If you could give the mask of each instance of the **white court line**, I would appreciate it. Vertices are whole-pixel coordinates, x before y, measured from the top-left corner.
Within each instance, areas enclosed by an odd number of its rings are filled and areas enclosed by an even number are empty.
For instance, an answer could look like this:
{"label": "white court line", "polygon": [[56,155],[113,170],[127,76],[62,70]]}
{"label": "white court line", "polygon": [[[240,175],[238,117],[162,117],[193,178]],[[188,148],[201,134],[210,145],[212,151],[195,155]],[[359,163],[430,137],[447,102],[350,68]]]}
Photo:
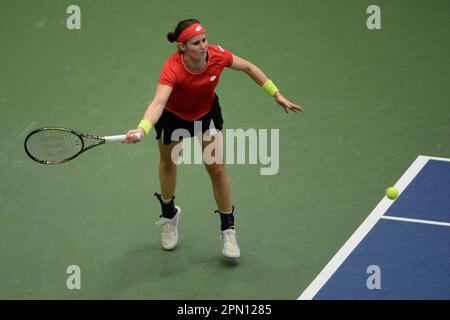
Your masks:
{"label": "white court line", "polygon": [[[384,197],[375,208],[346,242],[316,277],[312,282],[298,298],[298,300],[311,300],[331,277],[345,260],[357,246],[366,236],[373,227],[394,202],[385,197]],[[419,155],[394,186],[398,190],[400,195],[417,175],[430,159],[431,160],[450,161],[450,159],[425,156]]]}
{"label": "white court line", "polygon": [[450,159],[446,158],[439,157],[425,156],[420,155],[419,157],[424,157],[428,159],[429,160],[434,160],[443,161],[450,162]]}
{"label": "white court line", "polygon": [[449,226],[450,228],[450,223],[434,221],[429,220],[417,219],[407,218],[392,216],[382,216],[381,219],[393,220],[409,222],[425,224],[437,225],[444,226]]}

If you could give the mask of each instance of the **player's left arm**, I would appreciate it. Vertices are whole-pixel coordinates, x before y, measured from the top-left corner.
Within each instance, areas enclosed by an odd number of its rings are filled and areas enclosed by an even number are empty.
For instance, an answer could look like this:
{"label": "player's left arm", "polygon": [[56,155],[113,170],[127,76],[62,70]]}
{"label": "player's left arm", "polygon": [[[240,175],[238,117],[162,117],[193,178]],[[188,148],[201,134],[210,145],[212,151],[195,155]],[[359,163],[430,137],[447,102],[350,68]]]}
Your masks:
{"label": "player's left arm", "polygon": [[[235,55],[233,55],[233,62],[230,68],[237,71],[242,71],[248,74],[258,85],[263,86],[269,79],[262,70],[252,63],[246,60]],[[287,113],[289,109],[290,110],[296,113],[301,111],[304,109],[302,107],[295,104],[286,99],[279,90],[273,95],[276,101]]]}

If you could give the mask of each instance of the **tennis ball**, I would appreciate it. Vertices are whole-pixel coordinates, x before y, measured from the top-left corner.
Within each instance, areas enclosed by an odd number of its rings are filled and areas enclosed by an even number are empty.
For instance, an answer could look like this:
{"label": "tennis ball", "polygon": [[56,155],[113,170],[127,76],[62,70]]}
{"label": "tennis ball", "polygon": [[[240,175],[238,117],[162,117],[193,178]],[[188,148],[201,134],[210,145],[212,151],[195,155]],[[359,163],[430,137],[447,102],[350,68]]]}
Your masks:
{"label": "tennis ball", "polygon": [[394,187],[390,187],[386,189],[386,195],[389,199],[393,200],[397,198],[398,194],[398,192],[396,188]]}

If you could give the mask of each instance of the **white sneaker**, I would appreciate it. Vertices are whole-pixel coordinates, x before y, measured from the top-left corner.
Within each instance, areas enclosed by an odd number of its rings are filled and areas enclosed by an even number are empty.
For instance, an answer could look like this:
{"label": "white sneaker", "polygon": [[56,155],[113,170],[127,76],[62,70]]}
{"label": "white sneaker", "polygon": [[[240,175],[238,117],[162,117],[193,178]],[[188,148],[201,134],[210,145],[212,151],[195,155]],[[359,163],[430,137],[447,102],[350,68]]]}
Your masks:
{"label": "white sneaker", "polygon": [[240,256],[240,250],[237,243],[236,237],[236,233],[235,229],[230,228],[221,232],[221,237],[223,244],[222,254],[227,258],[236,259]]}
{"label": "white sneaker", "polygon": [[172,219],[162,217],[155,223],[158,225],[162,225],[161,242],[162,247],[166,250],[170,250],[174,249],[177,244],[178,240],[178,235],[177,226],[179,218],[181,213],[181,209],[176,205],[177,212]]}

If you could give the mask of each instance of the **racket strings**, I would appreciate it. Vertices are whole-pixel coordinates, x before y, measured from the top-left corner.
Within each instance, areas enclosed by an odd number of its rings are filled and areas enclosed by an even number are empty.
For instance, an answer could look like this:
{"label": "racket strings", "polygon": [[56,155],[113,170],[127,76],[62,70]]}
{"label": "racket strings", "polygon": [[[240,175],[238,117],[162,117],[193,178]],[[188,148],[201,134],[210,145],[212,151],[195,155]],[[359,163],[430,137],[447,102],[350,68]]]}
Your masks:
{"label": "racket strings", "polygon": [[79,153],[83,147],[83,143],[80,137],[68,131],[56,130],[45,130],[37,132],[29,137],[26,147],[28,151],[32,156],[41,161],[45,161],[50,163],[53,162],[57,163],[71,158]]}

